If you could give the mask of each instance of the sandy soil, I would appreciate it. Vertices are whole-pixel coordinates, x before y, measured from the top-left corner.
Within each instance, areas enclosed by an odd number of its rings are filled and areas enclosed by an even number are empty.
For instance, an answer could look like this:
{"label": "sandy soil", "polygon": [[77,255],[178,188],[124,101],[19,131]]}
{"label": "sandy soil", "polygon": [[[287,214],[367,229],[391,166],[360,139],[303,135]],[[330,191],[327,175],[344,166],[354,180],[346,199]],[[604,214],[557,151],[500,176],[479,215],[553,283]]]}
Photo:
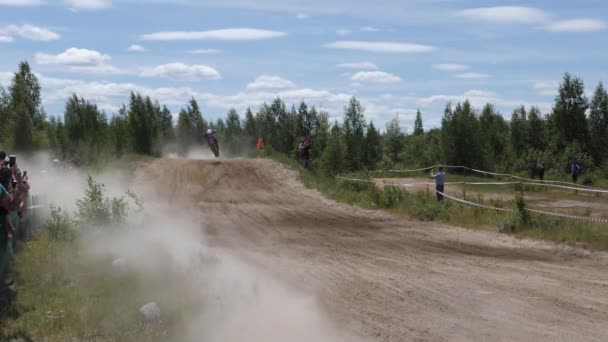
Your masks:
{"label": "sandy soil", "polygon": [[380,212],[362,210],[335,203],[302,186],[293,173],[274,162],[266,160],[229,160],[225,161],[163,160],[138,170],[137,181],[146,198],[166,198],[168,206],[190,207],[206,231],[210,245],[228,248],[255,265],[263,267],[297,288],[315,293],[323,307],[340,326],[354,333],[379,341],[605,341],[608,335],[608,257],[604,254],[594,254],[548,243],[517,240],[511,237],[407,220]]}

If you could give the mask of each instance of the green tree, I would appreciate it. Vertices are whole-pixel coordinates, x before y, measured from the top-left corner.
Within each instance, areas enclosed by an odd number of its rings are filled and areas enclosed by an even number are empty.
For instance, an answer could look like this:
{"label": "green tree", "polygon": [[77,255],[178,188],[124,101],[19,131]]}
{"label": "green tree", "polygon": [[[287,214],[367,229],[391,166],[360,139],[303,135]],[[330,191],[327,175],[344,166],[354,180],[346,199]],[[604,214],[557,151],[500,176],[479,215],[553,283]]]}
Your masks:
{"label": "green tree", "polygon": [[253,146],[256,142],[259,135],[256,120],[250,108],[247,108],[245,115],[245,119],[243,125],[244,134],[246,138],[246,142],[249,146],[250,143]]}
{"label": "green tree", "polygon": [[395,163],[399,162],[400,155],[403,150],[405,141],[405,137],[402,131],[400,126],[398,117],[396,117],[387,123],[386,132],[384,137],[385,145],[385,150],[390,162]]}
{"label": "green tree", "polygon": [[314,165],[314,160],[321,157],[322,154],[329,142],[330,138],[330,132],[329,113],[323,111],[315,115],[318,123],[313,135],[312,142],[311,158],[313,159],[313,167]]}
{"label": "green tree", "polygon": [[113,147],[115,156],[119,157],[126,153],[130,151],[130,131],[128,113],[127,107],[123,105],[115,115],[111,119],[109,125],[109,138]]}
{"label": "green tree", "polygon": [[419,109],[417,111],[414,128],[414,135],[420,135],[424,133],[424,131],[421,113]]}
{"label": "green tree", "polygon": [[608,156],[608,93],[601,82],[600,82],[595,91],[591,104],[589,120],[590,138],[590,143],[592,154],[596,162],[600,163],[606,160]]}
{"label": "green tree", "polygon": [[15,144],[15,148],[19,151],[23,151],[27,152],[33,150],[33,126],[32,119],[28,112],[27,107],[25,102],[20,102],[18,103],[14,103],[13,106],[14,113],[16,117],[14,134]]}
{"label": "green tree", "polygon": [[345,113],[343,129],[344,133],[344,139],[346,146],[346,163],[348,170],[354,171],[362,168],[364,139],[366,122],[365,121],[363,105],[353,96],[345,108]]}
{"label": "green tree", "polygon": [[43,128],[45,117],[44,112],[41,106],[41,88],[38,79],[32,71],[28,62],[19,63],[18,71],[14,74],[13,85],[18,82],[22,85],[17,88],[22,94],[11,93],[12,98],[18,101],[23,101],[27,112],[30,116],[34,129],[39,130]]}
{"label": "green tree", "polygon": [[337,122],[335,122],[331,130],[331,132],[327,146],[324,150],[321,157],[321,162],[322,168],[327,175],[336,175],[344,171],[346,166],[346,157],[347,149],[344,142],[342,131]]}
{"label": "green tree", "polygon": [[160,112],[160,132],[162,140],[162,144],[164,145],[171,142],[175,139],[175,132],[173,128],[173,117],[169,109],[165,105]]}
{"label": "green tree", "polygon": [[534,149],[539,150],[544,150],[546,147],[546,141],[545,132],[546,126],[540,110],[537,106],[532,106],[528,114],[528,121],[529,137],[528,142],[530,146]]}
{"label": "green tree", "polygon": [[0,85],[0,124],[0,141],[0,145],[5,146],[9,143],[13,143],[8,135],[10,131],[10,126],[12,126],[10,102],[11,101],[10,97],[6,91]]}
{"label": "green tree", "polygon": [[280,98],[276,98],[271,105],[269,109],[271,116],[276,117],[276,138],[273,146],[277,151],[285,153],[291,152],[295,146],[295,141],[297,137],[294,136],[295,124],[295,110],[288,112],[285,104]]}
{"label": "green tree", "polygon": [[528,147],[529,131],[528,127],[527,114],[524,106],[521,106],[513,111],[510,127],[510,131],[511,145],[516,156],[521,157]]}
{"label": "green tree", "polygon": [[235,109],[230,109],[227,115],[226,122],[226,128],[223,135],[224,139],[224,143],[228,152],[232,154],[236,154],[241,148],[241,139],[242,131],[240,119],[239,115]]}
{"label": "green tree", "polygon": [[183,155],[185,155],[190,147],[193,145],[193,138],[192,133],[194,130],[194,126],[186,110],[182,108],[178,115],[178,119],[176,129],[176,139],[178,144],[179,152]]}
{"label": "green tree", "polygon": [[198,144],[203,143],[203,136],[207,128],[207,123],[204,119],[201,111],[197,101],[193,97],[189,102],[189,104],[186,109],[190,120],[192,124],[192,130],[191,134],[193,142]]}
{"label": "green tree", "polygon": [[461,104],[459,102],[453,110],[451,105],[446,106],[442,123],[442,144],[445,162],[451,165],[459,165],[471,167],[479,167],[483,162],[483,155],[480,143],[480,138],[479,121],[469,101],[468,100]]}
{"label": "green tree", "polygon": [[258,130],[258,135],[263,137],[266,145],[271,145],[275,147],[280,143],[275,141],[277,128],[277,119],[274,111],[270,110],[269,106],[265,102],[260,108],[259,112],[256,115],[256,122]]}
{"label": "green tree", "polygon": [[101,155],[106,145],[107,131],[108,127],[106,115],[100,111],[95,104],[89,102],[73,94],[68,100],[65,107],[64,118],[64,127],[69,147],[69,153],[71,157],[74,157],[82,163],[87,164],[95,162]]}
{"label": "green tree", "polygon": [[382,150],[381,137],[379,132],[375,128],[372,121],[367,127],[366,138],[365,136],[364,154],[365,160],[364,158],[365,167],[369,170],[375,170],[378,164],[382,159]]}
{"label": "green tree", "polygon": [[481,145],[483,149],[485,164],[493,170],[497,170],[499,162],[504,160],[509,138],[509,126],[500,113],[497,112],[492,104],[486,104],[479,119],[480,125],[480,135]]}
{"label": "green tree", "polygon": [[555,100],[551,119],[558,138],[554,140],[557,150],[561,150],[566,145],[575,142],[582,146],[585,151],[588,140],[587,121],[585,113],[589,107],[587,99],[584,92],[584,86],[583,82],[580,78],[571,76],[570,74],[566,73],[562,82],[559,88],[559,93]]}
{"label": "green tree", "polygon": [[153,155],[159,155],[161,150],[160,137],[160,106],[156,103],[154,105],[149,97],[144,98],[139,94],[131,93],[128,114],[130,131],[132,139],[132,145],[134,152],[142,154]]}

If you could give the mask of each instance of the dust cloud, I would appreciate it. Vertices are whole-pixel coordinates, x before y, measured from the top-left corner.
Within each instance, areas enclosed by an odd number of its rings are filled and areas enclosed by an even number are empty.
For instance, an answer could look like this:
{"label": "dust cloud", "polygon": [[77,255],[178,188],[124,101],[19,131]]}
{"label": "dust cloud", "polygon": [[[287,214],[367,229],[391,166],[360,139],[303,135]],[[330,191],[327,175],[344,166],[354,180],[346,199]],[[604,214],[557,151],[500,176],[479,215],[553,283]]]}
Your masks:
{"label": "dust cloud", "polygon": [[[129,277],[137,278],[137,303],[133,303],[133,312],[137,313],[140,306],[153,301],[160,305],[162,321],[171,321],[173,326],[167,327],[169,339],[179,341],[359,341],[343,331],[326,316],[313,293],[305,293],[294,289],[262,270],[237,258],[229,251],[209,245],[203,233],[206,225],[180,206],[168,207],[165,201],[157,201],[153,198],[144,198],[144,213],[130,218],[128,228],[109,227],[84,233],[80,241],[85,258],[110,263],[118,259],[124,260]],[[75,210],[74,201],[83,197],[86,187],[87,175],[75,169],[58,168],[48,155],[40,154],[19,163],[22,170],[27,169],[33,194],[39,195],[44,202],[65,208],[71,213]],[[129,188],[132,176],[118,169],[111,169],[93,176],[96,181],[104,184],[108,196],[123,195]],[[193,150],[189,157],[196,159],[212,159],[208,149]],[[162,187],[164,182],[160,178],[157,183],[148,185]],[[109,267],[98,272],[112,272]],[[169,160],[177,156],[166,156]]]}

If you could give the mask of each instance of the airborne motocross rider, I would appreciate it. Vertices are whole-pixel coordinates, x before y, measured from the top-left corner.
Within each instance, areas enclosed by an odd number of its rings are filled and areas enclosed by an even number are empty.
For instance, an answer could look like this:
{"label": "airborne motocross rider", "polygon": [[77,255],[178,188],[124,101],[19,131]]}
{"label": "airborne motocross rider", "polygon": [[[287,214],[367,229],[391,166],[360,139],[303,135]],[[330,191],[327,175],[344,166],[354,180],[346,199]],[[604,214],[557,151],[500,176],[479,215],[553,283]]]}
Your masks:
{"label": "airborne motocross rider", "polygon": [[217,133],[215,130],[211,129],[207,129],[206,133],[204,135],[211,150],[214,154],[216,158],[219,157],[219,145],[217,137]]}

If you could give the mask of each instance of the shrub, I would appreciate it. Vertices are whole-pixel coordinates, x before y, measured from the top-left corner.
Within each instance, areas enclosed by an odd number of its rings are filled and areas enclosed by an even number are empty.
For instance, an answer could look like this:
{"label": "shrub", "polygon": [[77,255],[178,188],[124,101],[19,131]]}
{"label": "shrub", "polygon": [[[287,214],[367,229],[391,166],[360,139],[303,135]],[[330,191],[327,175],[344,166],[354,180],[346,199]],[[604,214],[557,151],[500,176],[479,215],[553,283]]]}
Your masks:
{"label": "shrub", "polygon": [[75,236],[75,232],[73,222],[69,216],[69,214],[58,207],[51,207],[51,218],[44,223],[43,228],[51,240],[72,241]]}
{"label": "shrub", "polygon": [[[101,226],[108,225],[118,225],[123,223],[127,217],[129,208],[127,199],[124,196],[111,198],[105,197],[104,189],[104,185],[96,182],[89,175],[88,182],[88,188],[85,192],[85,196],[81,199],[77,200],[76,204],[77,208],[76,217],[78,224],[83,225]],[[127,197],[133,199],[141,211],[142,205],[141,200],[132,193],[127,192]]]}

